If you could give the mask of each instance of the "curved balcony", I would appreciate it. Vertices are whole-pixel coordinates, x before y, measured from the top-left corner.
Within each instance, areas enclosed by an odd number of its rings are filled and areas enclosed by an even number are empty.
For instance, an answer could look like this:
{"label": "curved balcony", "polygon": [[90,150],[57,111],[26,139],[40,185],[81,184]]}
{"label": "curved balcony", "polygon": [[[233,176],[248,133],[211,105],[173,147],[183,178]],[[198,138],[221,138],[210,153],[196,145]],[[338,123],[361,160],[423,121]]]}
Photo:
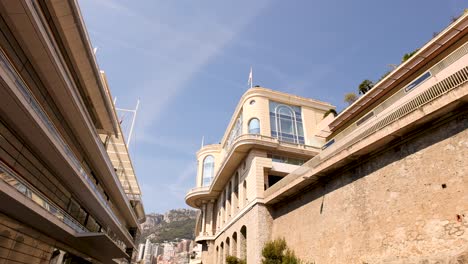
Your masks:
{"label": "curved balcony", "polygon": [[195,205],[198,200],[202,198],[207,199],[211,198],[216,198],[216,197],[213,193],[212,197],[210,195],[210,186],[202,186],[204,187],[199,187],[193,188],[189,190],[185,197],[185,200],[187,204],[193,207],[200,207],[200,205]]}
{"label": "curved balcony", "polygon": [[200,243],[198,242],[207,241],[215,240],[216,235],[208,235],[204,234],[206,235],[199,234],[199,235],[195,237],[195,242]]}
{"label": "curved balcony", "polygon": [[271,137],[258,134],[243,134],[236,138],[227,151],[218,170],[218,171],[210,186],[198,187],[191,189],[187,194],[185,198],[187,204],[192,207],[196,208],[200,208],[202,200],[216,199],[218,194],[223,190],[225,185],[242,161],[248,154],[250,150],[254,148],[272,151],[282,151],[290,153],[295,153],[301,155],[306,155],[312,157],[319,153],[320,148],[312,146],[287,142],[280,141],[276,138]]}

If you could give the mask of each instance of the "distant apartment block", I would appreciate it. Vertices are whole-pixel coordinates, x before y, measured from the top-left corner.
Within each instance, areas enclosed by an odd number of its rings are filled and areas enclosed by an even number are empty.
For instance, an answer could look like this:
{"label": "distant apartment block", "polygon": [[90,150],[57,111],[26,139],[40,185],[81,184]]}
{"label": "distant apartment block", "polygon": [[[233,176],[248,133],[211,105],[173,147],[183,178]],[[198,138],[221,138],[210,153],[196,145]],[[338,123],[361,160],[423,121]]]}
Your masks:
{"label": "distant apartment block", "polygon": [[430,261],[457,261],[468,257],[468,205],[467,201],[468,147],[468,15],[464,14],[417,51],[413,56],[382,79],[368,92],[335,117],[331,114],[324,118],[324,112],[334,107],[330,104],[259,87],[250,89],[240,99],[220,144],[205,145],[197,153],[198,169],[195,187],[188,192],[185,199],[187,204],[200,210],[196,228],[196,241],[202,245],[202,263],[225,263],[226,256],[233,255],[252,263],[261,263],[261,251],[265,241],[283,236],[299,257],[318,263],[433,263]]}
{"label": "distant apartment block", "polygon": [[196,259],[196,249],[193,248],[193,241],[191,240],[183,239],[177,242],[154,243],[150,241],[152,240],[147,238],[145,242],[140,244],[138,248],[138,256],[135,261],[135,263],[142,264],[184,264],[188,264],[191,258]]}
{"label": "distant apartment block", "polygon": [[15,1],[0,1],[0,225],[0,263],[116,263],[128,263],[135,247],[135,238],[139,232],[139,225],[145,219],[140,190],[111,97],[105,74],[98,67],[77,1],[60,0],[54,1],[19,0]]}

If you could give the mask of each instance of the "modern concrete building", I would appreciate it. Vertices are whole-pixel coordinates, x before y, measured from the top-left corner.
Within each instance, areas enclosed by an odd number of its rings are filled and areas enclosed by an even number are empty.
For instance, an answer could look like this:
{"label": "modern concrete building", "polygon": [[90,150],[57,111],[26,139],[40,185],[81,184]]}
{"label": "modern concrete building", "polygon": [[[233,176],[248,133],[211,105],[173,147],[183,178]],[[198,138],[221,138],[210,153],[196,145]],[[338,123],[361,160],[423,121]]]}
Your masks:
{"label": "modern concrete building", "polygon": [[317,263],[463,263],[468,259],[468,136],[468,15],[464,14],[417,51],[413,56],[390,73],[358,100],[335,117],[329,115],[324,119],[324,111],[334,107],[326,103],[260,88],[249,89],[241,98],[221,143],[202,147],[197,153],[198,167],[197,186],[186,194],[186,204],[201,210],[196,229],[196,241],[203,246],[202,263],[224,263],[227,254],[247,259],[247,263],[261,263],[261,249],[267,240],[283,237],[300,258]]}
{"label": "modern concrete building", "polygon": [[141,194],[122,134],[105,76],[98,67],[78,5],[76,0],[55,0],[51,1],[19,0],[15,1],[0,1],[0,198],[0,263],[114,263],[113,259],[127,263],[132,255],[135,237],[139,232],[139,224],[146,218],[141,201]]}

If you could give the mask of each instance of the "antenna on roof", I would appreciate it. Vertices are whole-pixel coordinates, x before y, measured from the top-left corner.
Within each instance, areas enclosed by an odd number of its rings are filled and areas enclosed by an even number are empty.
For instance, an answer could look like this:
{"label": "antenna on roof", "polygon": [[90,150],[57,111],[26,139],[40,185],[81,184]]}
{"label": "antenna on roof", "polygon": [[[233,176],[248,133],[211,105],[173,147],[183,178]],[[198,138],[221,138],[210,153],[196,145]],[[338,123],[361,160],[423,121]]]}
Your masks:
{"label": "antenna on roof", "polygon": [[130,140],[131,139],[134,126],[137,113],[140,101],[138,98],[137,102],[134,112],[134,114],[132,122],[130,129],[129,136],[127,140],[127,148],[129,148]]}
{"label": "antenna on roof", "polygon": [[93,50],[94,55],[96,55],[98,48],[99,47],[95,47]]}
{"label": "antenna on roof", "polygon": [[250,85],[250,88],[253,88],[253,74],[252,67],[251,65],[248,81],[248,85]]}
{"label": "antenna on roof", "polygon": [[[130,140],[131,140],[135,123],[136,118],[138,109],[139,107],[140,100],[138,98],[136,106],[134,110],[132,109],[115,108],[116,110],[120,111],[129,112],[133,113],[132,121],[131,124],[127,140],[126,144],[128,149],[129,149]],[[114,105],[115,103],[117,98],[114,99]]]}
{"label": "antenna on roof", "polygon": [[202,136],[201,147],[202,149],[204,145],[204,136]]}

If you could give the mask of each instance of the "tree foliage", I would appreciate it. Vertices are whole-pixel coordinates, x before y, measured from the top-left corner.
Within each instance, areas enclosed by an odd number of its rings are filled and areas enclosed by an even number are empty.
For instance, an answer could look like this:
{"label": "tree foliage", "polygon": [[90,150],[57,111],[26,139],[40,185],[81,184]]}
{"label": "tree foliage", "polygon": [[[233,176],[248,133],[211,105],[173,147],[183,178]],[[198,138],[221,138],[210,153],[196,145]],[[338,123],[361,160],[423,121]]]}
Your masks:
{"label": "tree foliage", "polygon": [[344,101],[348,103],[348,105],[350,105],[355,102],[358,98],[357,94],[353,92],[345,94],[344,99]]}
{"label": "tree foliage", "polygon": [[364,94],[368,92],[374,85],[375,84],[371,81],[367,79],[363,81],[362,81],[358,88],[359,94]]}
{"label": "tree foliage", "polygon": [[229,264],[246,264],[246,261],[238,258],[237,257],[228,255],[226,258],[226,263]]}
{"label": "tree foliage", "polygon": [[264,246],[262,250],[262,254],[263,258],[262,260],[262,264],[307,264],[307,263],[298,258],[295,254],[293,250],[289,249],[284,238],[280,238],[272,241],[267,242]]}
{"label": "tree foliage", "polygon": [[409,53],[404,54],[402,58],[402,62],[401,60],[402,63],[406,61],[414,55],[419,49],[417,49]]}
{"label": "tree foliage", "polygon": [[324,118],[326,118],[329,114],[333,114],[334,118],[335,117],[338,115],[335,109],[330,109],[328,110],[324,113],[323,119]]}
{"label": "tree foliage", "polygon": [[168,223],[163,224],[160,228],[158,236],[151,242],[160,243],[166,241],[172,241],[176,239],[194,239],[194,235],[195,223],[192,219],[183,219],[185,220],[176,221]]}

